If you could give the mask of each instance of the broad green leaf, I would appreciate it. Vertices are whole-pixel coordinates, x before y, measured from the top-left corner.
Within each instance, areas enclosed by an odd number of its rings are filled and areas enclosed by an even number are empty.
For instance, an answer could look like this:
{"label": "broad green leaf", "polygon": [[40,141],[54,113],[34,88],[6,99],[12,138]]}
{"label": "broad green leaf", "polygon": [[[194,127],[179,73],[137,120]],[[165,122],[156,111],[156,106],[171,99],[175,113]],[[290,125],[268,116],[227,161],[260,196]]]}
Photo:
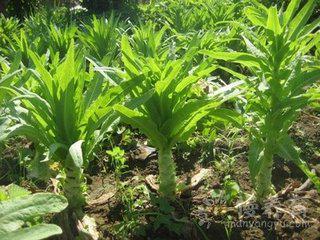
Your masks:
{"label": "broad green leaf", "polygon": [[63,144],[59,143],[55,143],[51,145],[50,145],[48,150],[46,154],[46,156],[44,160],[41,161],[43,162],[50,161],[58,150],[61,149],[65,149],[66,151],[67,147]]}
{"label": "broad green leaf", "polygon": [[272,31],[273,31],[275,35],[280,35],[282,31],[278,16],[277,9],[276,7],[270,7],[268,13],[267,28]]}
{"label": "broad green leaf", "polygon": [[47,193],[38,193],[21,198],[8,200],[0,202],[0,234],[4,234],[19,229],[24,223],[24,222],[36,217],[43,216],[50,213],[57,213],[63,210],[67,207],[67,200],[63,197],[58,195]]}
{"label": "broad green leaf", "polygon": [[43,143],[47,143],[47,139],[43,136],[43,132],[41,132],[41,129],[37,129],[37,128],[30,125],[22,124],[17,124],[13,126],[8,128],[2,136],[0,136],[0,141],[2,141],[9,137],[18,136],[25,136],[32,140],[36,143],[40,142]]}
{"label": "broad green leaf", "polygon": [[158,128],[156,124],[151,121],[150,120],[150,119],[144,116],[140,113],[136,111],[130,109],[124,106],[117,104],[114,108],[121,116],[124,122],[130,124],[134,127],[138,128],[152,140],[156,146],[161,146],[166,144],[166,140],[163,136],[158,130]]}
{"label": "broad green leaf", "polygon": [[6,187],[7,194],[7,198],[10,199],[15,199],[20,197],[24,197],[30,194],[31,192],[27,190],[26,189],[14,184],[11,184]]}
{"label": "broad green leaf", "polygon": [[82,145],[84,141],[82,140],[80,140],[73,144],[72,144],[70,148],[69,149],[69,153],[74,165],[75,166],[80,169],[82,167],[83,163],[83,158]]}
{"label": "broad green leaf", "polygon": [[66,55],[66,59],[64,60],[62,64],[61,64],[57,67],[57,71],[55,75],[56,80],[59,81],[59,86],[63,91],[68,87],[70,82],[75,76],[75,72],[76,68],[75,63],[75,57],[74,40],[72,40],[69,47],[68,51]]}
{"label": "broad green leaf", "polygon": [[23,228],[16,230],[15,231],[2,234],[0,232],[0,239],[3,240],[37,240],[46,239],[49,237],[56,235],[62,234],[62,232],[61,228],[56,225],[52,224],[40,224],[31,227]]}
{"label": "broad green leaf", "polygon": [[63,125],[64,126],[60,129],[64,131],[64,135],[66,139],[68,144],[72,144],[77,140],[78,133],[80,130],[77,126],[77,118],[76,120],[77,114],[77,108],[76,103],[77,105],[77,97],[76,99],[74,95],[75,95],[76,87],[72,82],[70,82],[63,93],[61,100],[60,110],[62,114],[61,116]]}
{"label": "broad green leaf", "polygon": [[[220,104],[208,99],[205,100],[191,100],[189,101],[182,107],[177,111],[173,113],[172,118],[167,120],[163,125],[161,132],[164,132],[166,136],[174,137],[175,135],[179,135],[182,131],[190,128],[186,128],[187,124],[191,124],[190,120],[196,116],[200,117],[200,113],[202,113],[207,112],[210,107],[218,106]],[[192,122],[194,126],[198,122],[195,120]]]}
{"label": "broad green leaf", "polygon": [[217,121],[227,122],[228,123],[232,123],[236,125],[236,126],[240,128],[243,126],[244,120],[241,114],[240,114],[233,110],[220,108],[221,109],[215,109],[212,111],[211,111],[209,116]]}
{"label": "broad green leaf", "polygon": [[123,35],[122,39],[121,40],[122,61],[123,61],[127,69],[128,70],[132,73],[136,75],[139,75],[139,66],[134,60],[136,56],[134,56],[133,51],[132,51],[128,37],[129,36]]}
{"label": "broad green leaf", "polygon": [[10,120],[4,117],[0,117],[0,142],[4,140],[5,140],[5,139],[7,135],[7,133],[6,132],[9,126],[10,122]]}
{"label": "broad green leaf", "polygon": [[178,93],[182,92],[185,88],[195,83],[199,80],[199,77],[195,76],[191,76],[193,75],[189,76],[185,78],[181,81],[180,81],[176,87],[175,91]]}
{"label": "broad green leaf", "polygon": [[267,26],[268,16],[268,11],[263,8],[264,10],[254,7],[246,7],[244,11],[248,19],[255,25],[262,26],[262,27],[266,27]]}

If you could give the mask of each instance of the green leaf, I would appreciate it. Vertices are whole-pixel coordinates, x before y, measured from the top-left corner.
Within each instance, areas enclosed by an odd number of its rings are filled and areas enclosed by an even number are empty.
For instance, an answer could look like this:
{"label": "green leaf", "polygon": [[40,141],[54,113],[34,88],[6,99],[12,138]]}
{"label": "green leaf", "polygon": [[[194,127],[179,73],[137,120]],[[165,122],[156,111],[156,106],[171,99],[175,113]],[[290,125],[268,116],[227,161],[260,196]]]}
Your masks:
{"label": "green leaf", "polygon": [[244,122],[242,115],[233,110],[227,109],[214,109],[214,110],[210,112],[210,117],[214,118],[215,120],[229,123],[230,122],[234,124],[238,127],[240,128],[243,126]]}
{"label": "green leaf", "polygon": [[60,212],[66,208],[68,204],[66,199],[62,196],[57,195],[49,193],[38,193],[21,198],[8,200],[0,202],[0,234],[4,234],[18,229],[27,221],[36,217],[43,216],[50,213],[56,213]]}
{"label": "green leaf", "polygon": [[0,116],[0,142],[6,139],[8,134],[6,132],[9,126],[10,122],[10,120],[4,117],[1,118]]}
{"label": "green leaf", "polygon": [[279,35],[283,32],[282,31],[278,16],[277,9],[276,7],[272,7],[270,8],[269,8],[267,24],[267,28],[272,31],[273,31],[275,35]]}
{"label": "green leaf", "polygon": [[131,48],[128,36],[124,35],[123,36],[121,40],[121,44],[122,60],[127,70],[130,71],[131,74],[139,75],[140,69],[140,68],[136,61],[135,60],[135,56]]}
{"label": "green leaf", "polygon": [[2,136],[0,136],[0,141],[2,141],[9,137],[18,136],[25,136],[31,140],[32,140],[37,143],[39,142],[46,143],[47,143],[47,141],[45,137],[43,132],[41,132],[41,129],[37,129],[37,128],[30,125],[18,124],[8,128]]}
{"label": "green leaf", "polygon": [[287,25],[293,17],[297,10],[298,10],[301,0],[291,0],[284,14],[284,24],[282,25]]}
{"label": "green leaf", "polygon": [[291,161],[297,165],[315,185],[319,192],[320,192],[320,180],[315,173],[311,172],[306,162],[301,159],[293,141],[288,135],[285,135],[278,140],[278,154],[283,158]]}
{"label": "green leaf", "polygon": [[248,38],[244,37],[243,38],[246,44],[247,48],[248,51],[254,56],[258,58],[264,59],[266,58],[266,54],[256,47]]}
{"label": "green leaf", "polygon": [[27,240],[37,240],[46,239],[49,237],[56,235],[62,234],[62,232],[61,228],[56,225],[52,224],[40,224],[35,226],[19,229],[12,232],[7,233],[3,234],[0,234],[0,239],[3,240],[22,240],[20,239]]}
{"label": "green leaf", "polygon": [[67,53],[66,55],[66,59],[64,60],[62,64],[61,64],[57,67],[55,76],[55,80],[59,81],[59,87],[63,90],[65,90],[69,84],[72,79],[74,78],[76,73],[75,72],[76,68],[75,67],[75,57],[74,40],[72,39]]}
{"label": "green leaf", "polygon": [[29,55],[36,67],[37,73],[38,71],[41,77],[41,78],[45,84],[51,94],[53,93],[53,82],[54,82],[52,77],[50,73],[49,73],[41,62],[39,56],[38,56],[33,52],[31,51],[28,53]]}
{"label": "green leaf", "polygon": [[143,133],[147,135],[154,144],[158,147],[159,147],[166,143],[166,139],[163,136],[158,130],[158,128],[156,124],[139,112],[132,110],[124,106],[117,104],[114,108],[121,116],[124,122],[128,123],[134,127],[139,128]]}
{"label": "green leaf", "polygon": [[55,143],[51,145],[50,145],[48,150],[46,154],[46,156],[44,160],[41,161],[43,162],[50,161],[53,157],[56,152],[60,149],[67,149],[66,145],[59,143]]}
{"label": "green leaf", "polygon": [[206,69],[195,74],[195,76],[192,75],[188,76],[180,81],[177,85],[175,89],[176,92],[179,93],[186,89],[186,88],[191,86],[202,78],[205,77],[218,68],[218,67],[214,65],[214,66],[206,68]]}
{"label": "green leaf", "polygon": [[24,197],[30,194],[31,192],[19,186],[14,184],[10,184],[10,185],[6,187],[8,199],[13,199],[21,197]]}
{"label": "green leaf", "polygon": [[264,144],[260,140],[256,138],[252,138],[251,141],[250,148],[249,146],[248,160],[250,175],[252,183],[255,184],[256,180],[255,180],[259,172],[260,171],[264,153],[263,154],[264,148]]}
{"label": "green leaf", "polygon": [[244,11],[246,16],[253,24],[259,26],[266,27],[267,23],[268,15],[267,9],[266,11],[265,7],[261,8],[253,7],[246,7]]}
{"label": "green leaf", "polygon": [[309,0],[301,10],[302,11],[299,11],[295,17],[289,25],[289,37],[291,40],[296,38],[296,37],[302,30],[305,25],[308,21],[313,12],[315,5],[314,0]]}
{"label": "green leaf", "polygon": [[235,77],[239,79],[244,81],[248,81],[248,77],[247,76],[237,72],[225,67],[220,66],[219,69],[223,70],[229,73]]}
{"label": "green leaf", "polygon": [[20,72],[23,70],[17,70],[11,73],[9,73],[3,76],[0,80],[0,86],[2,87],[11,85],[12,82],[14,77]]}
{"label": "green leaf", "polygon": [[301,32],[300,31],[299,38],[309,35],[307,34],[311,34],[314,30],[320,26],[320,18],[318,18],[311,23],[305,26]]}
{"label": "green leaf", "polygon": [[150,89],[150,90],[141,96],[139,97],[133,98],[126,103],[125,102],[125,106],[131,109],[134,109],[138,107],[146,102],[152,97],[155,92],[155,90],[154,89]]}
{"label": "green leaf", "polygon": [[73,163],[76,167],[80,169],[81,168],[83,164],[83,160],[82,145],[84,141],[82,140],[80,140],[73,144],[72,144],[70,148],[69,149],[69,153],[73,162]]}
{"label": "green leaf", "polygon": [[220,59],[220,60],[236,62],[248,67],[260,67],[260,60],[250,54],[241,52],[216,52],[207,50],[203,50],[199,52],[205,55],[207,55],[215,59]]}

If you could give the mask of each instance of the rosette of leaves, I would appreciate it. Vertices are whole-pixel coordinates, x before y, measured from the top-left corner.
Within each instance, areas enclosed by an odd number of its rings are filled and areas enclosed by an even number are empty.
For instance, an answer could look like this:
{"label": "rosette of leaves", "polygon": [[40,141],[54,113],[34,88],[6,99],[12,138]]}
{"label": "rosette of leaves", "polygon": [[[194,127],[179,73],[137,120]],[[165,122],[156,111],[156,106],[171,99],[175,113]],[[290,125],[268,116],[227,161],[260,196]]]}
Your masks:
{"label": "rosette of leaves", "polygon": [[132,97],[136,98],[140,97],[143,103],[135,109],[128,106],[117,104],[114,108],[121,116],[123,121],[141,130],[158,150],[159,179],[160,185],[159,191],[162,196],[169,199],[175,198],[176,190],[176,176],[175,165],[172,153],[172,149],[177,142],[185,141],[192,134],[196,127],[198,121],[209,114],[217,114],[224,119],[234,115],[232,111],[217,109],[223,102],[237,95],[231,89],[241,83],[237,82],[219,89],[210,95],[197,98],[192,97],[192,86],[215,70],[217,66],[213,66],[208,62],[204,62],[200,65],[196,66],[192,66],[193,58],[197,51],[197,47],[190,47],[186,53],[180,56],[171,48],[162,42],[163,32],[156,32],[144,45],[151,45],[147,47],[142,47],[136,43],[136,37],[130,40],[127,36],[123,36],[121,44],[122,46],[122,60],[124,65],[125,71],[118,74],[125,79],[134,79],[138,77],[143,81],[132,93]]}
{"label": "rosette of leaves", "polygon": [[[201,51],[215,59],[223,60],[238,63],[250,70],[254,77],[247,81],[252,90],[252,96],[248,100],[247,110],[254,127],[250,128],[251,142],[249,157],[249,167],[252,181],[255,188],[258,201],[262,201],[275,191],[271,181],[274,159],[274,155],[278,155],[284,159],[292,161],[309,177],[320,191],[320,182],[318,177],[310,171],[307,165],[299,156],[299,152],[288,132],[301,109],[313,101],[312,96],[307,90],[313,84],[320,80],[320,67],[314,64],[315,60],[310,51],[320,40],[320,33],[317,29],[320,23],[320,19],[308,22],[315,6],[315,0],[308,0],[305,5],[300,7],[301,0],[292,0],[285,11],[278,11],[276,7],[267,8],[263,5],[255,2],[255,6],[245,8],[245,14],[254,26],[253,32],[249,32],[244,39],[248,52],[221,52]],[[249,78],[225,68],[223,69],[243,79]]]}
{"label": "rosette of leaves", "polygon": [[65,195],[69,202],[69,208],[78,212],[85,203],[84,193],[85,189],[85,183],[83,175],[83,171],[88,165],[92,157],[95,146],[104,139],[104,135],[117,118],[112,109],[113,105],[122,101],[123,98],[139,81],[114,82],[110,78],[106,80],[102,75],[96,73],[92,64],[87,71],[84,65],[84,58],[76,56],[73,41],[63,61],[56,61],[48,66],[45,57],[39,57],[34,52],[29,52],[35,68],[30,80],[36,85],[31,91],[23,86],[19,87],[13,86],[1,87],[1,91],[5,91],[13,96],[10,102],[6,104],[7,115],[4,119],[10,119],[13,123],[5,129],[0,137],[0,141],[13,136],[25,136],[35,144],[36,154],[32,163],[38,178],[53,177],[50,166],[55,164],[60,172],[64,173],[65,178],[62,184]]}
{"label": "rosette of leaves", "polygon": [[120,29],[121,25],[119,19],[112,13],[109,18],[103,18],[105,17],[98,18],[94,15],[91,22],[83,25],[83,31],[79,31],[79,38],[81,42],[87,50],[90,57],[91,57],[107,66],[113,65],[116,61],[115,57],[116,57],[119,52],[118,42],[120,37]]}

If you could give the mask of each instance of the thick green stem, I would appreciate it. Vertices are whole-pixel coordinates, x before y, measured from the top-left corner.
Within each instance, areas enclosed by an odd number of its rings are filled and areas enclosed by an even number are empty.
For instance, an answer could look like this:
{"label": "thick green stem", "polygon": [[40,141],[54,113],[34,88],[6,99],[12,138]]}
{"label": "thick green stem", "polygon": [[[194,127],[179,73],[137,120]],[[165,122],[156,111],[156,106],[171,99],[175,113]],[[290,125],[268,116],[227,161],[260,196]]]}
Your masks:
{"label": "thick green stem", "polygon": [[173,160],[172,154],[172,150],[169,148],[159,149],[158,166],[159,164],[159,180],[160,182],[159,191],[162,196],[169,199],[173,199],[175,198],[176,190],[176,177],[175,164]]}
{"label": "thick green stem", "polygon": [[257,177],[256,188],[256,192],[257,202],[261,202],[266,199],[266,198],[272,194],[274,194],[274,190],[272,182],[273,157],[274,149],[274,145],[268,140],[267,139],[266,147],[264,151],[263,159],[261,164],[260,171]]}
{"label": "thick green stem", "polygon": [[67,164],[69,165],[66,168],[66,179],[64,185],[64,189],[65,195],[68,200],[69,204],[69,209],[74,211],[76,212],[80,211],[81,213],[82,208],[85,204],[85,198],[83,192],[84,186],[84,182],[82,172],[82,170],[75,166],[71,164]]}

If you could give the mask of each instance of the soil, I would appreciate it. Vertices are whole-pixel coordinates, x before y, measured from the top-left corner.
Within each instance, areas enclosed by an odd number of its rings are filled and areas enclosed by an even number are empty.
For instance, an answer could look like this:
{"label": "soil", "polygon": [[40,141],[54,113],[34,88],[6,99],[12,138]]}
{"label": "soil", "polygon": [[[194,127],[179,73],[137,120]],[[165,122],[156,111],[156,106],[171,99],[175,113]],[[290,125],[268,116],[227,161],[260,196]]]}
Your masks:
{"label": "soil", "polygon": [[[307,179],[295,165],[277,157],[273,173],[273,182],[277,194],[269,199],[262,206],[252,201],[239,208],[235,208],[236,203],[244,201],[240,197],[229,204],[217,201],[211,195],[212,189],[222,189],[225,176],[231,174],[234,180],[239,184],[241,191],[241,196],[253,194],[253,190],[250,180],[247,158],[248,142],[243,132],[242,137],[230,148],[230,144],[222,141],[216,141],[212,147],[216,149],[228,152],[235,156],[236,161],[228,173],[220,173],[211,161],[200,159],[200,153],[196,151],[189,154],[186,159],[176,153],[177,170],[178,178],[185,181],[204,168],[210,169],[210,173],[198,187],[182,194],[178,198],[176,203],[171,203],[176,208],[169,216],[172,225],[181,223],[180,236],[168,231],[168,227],[160,227],[155,230],[153,223],[156,218],[143,215],[134,221],[130,221],[128,210],[123,201],[125,191],[117,186],[114,174],[106,174],[90,177],[89,199],[97,202],[88,205],[86,212],[96,219],[102,239],[176,239],[236,239],[265,239],[269,240],[276,239],[316,240],[320,238],[320,199],[319,194],[310,183],[302,190],[298,189]],[[156,175],[158,171],[156,159],[156,155],[152,150],[150,155],[141,159],[133,156],[143,153],[143,147],[138,149],[132,149],[128,157],[129,169],[122,180],[125,184],[124,189],[131,188],[133,192],[132,197],[134,201],[140,199],[140,205],[134,210],[141,213],[156,211],[148,198],[140,192],[141,186],[147,187],[152,195],[157,195],[145,182],[145,177],[151,174]],[[291,135],[301,150],[301,155],[318,174],[320,174],[320,118],[319,114],[308,109],[301,114],[291,130]],[[124,235],[116,234],[116,230],[122,224],[128,228]],[[143,228],[144,236],[137,234]],[[144,142],[140,139],[136,141]]]}

